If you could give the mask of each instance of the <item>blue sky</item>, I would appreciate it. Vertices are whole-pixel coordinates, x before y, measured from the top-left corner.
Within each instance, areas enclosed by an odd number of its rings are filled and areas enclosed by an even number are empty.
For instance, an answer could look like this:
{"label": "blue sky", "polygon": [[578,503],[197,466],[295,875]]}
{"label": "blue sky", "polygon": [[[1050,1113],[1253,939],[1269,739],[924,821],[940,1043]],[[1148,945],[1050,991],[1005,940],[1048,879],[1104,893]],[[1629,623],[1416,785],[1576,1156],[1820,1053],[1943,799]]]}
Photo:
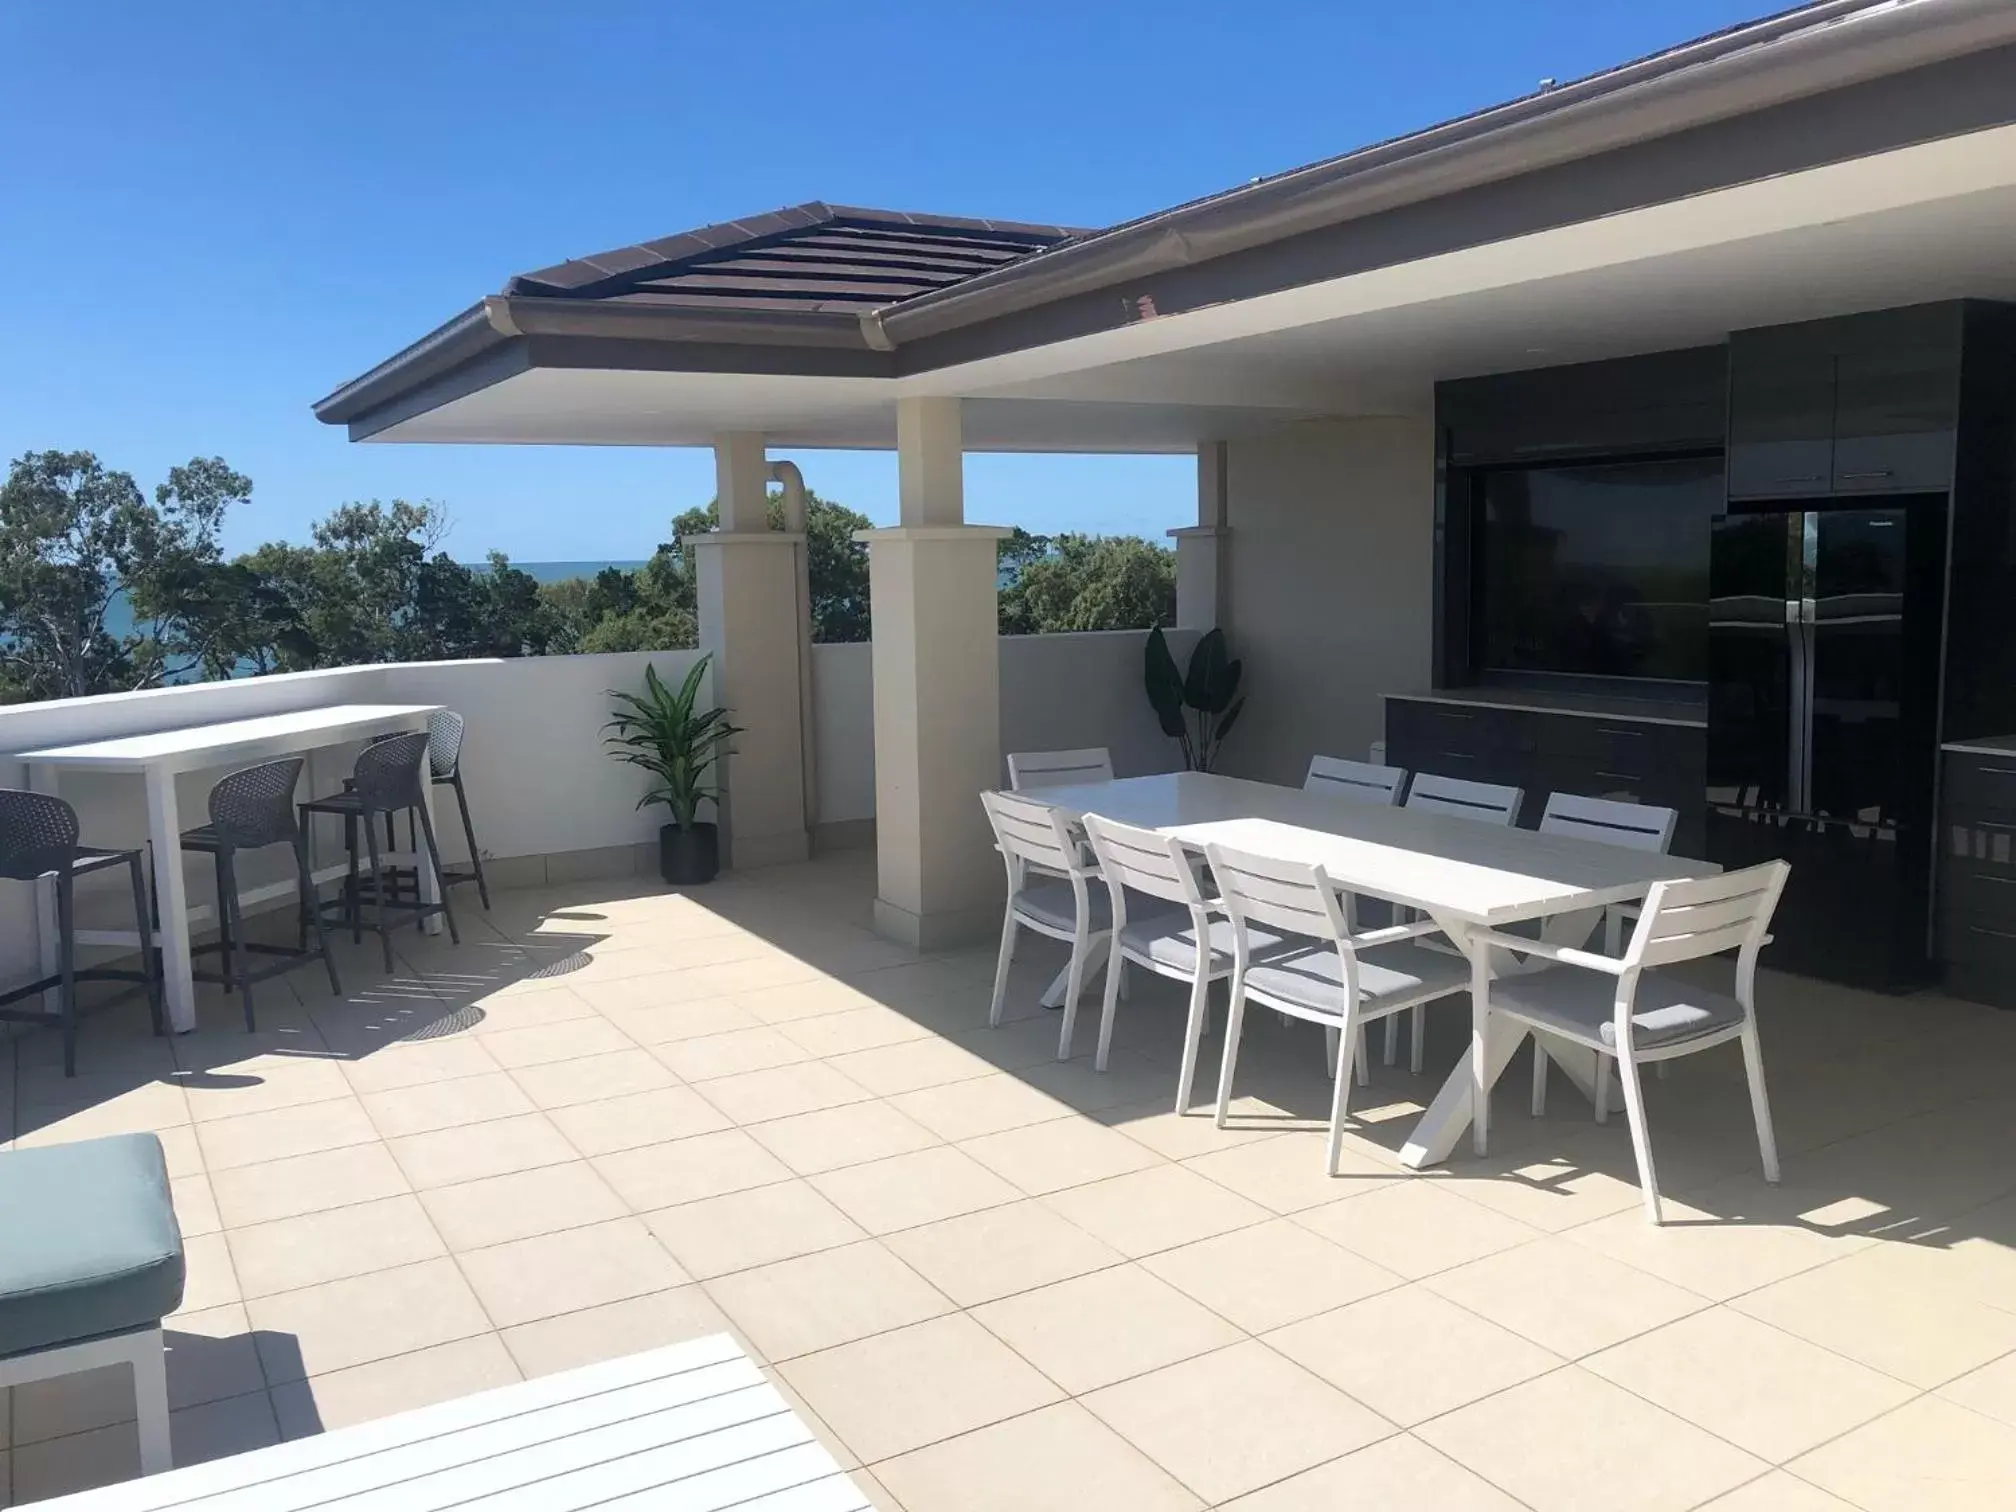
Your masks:
{"label": "blue sky", "polygon": [[[526,4],[516,0],[3,0],[0,20],[0,449],[90,448],[149,487],[177,460],[217,453],[255,478],[255,502],[227,528],[231,548],[306,535],[307,524],[347,498],[435,497],[452,508],[458,557],[500,547],[521,560],[623,558],[646,555],[672,513],[712,493],[711,456],[684,450],[355,446],[311,418],[309,403],[523,270],[805,199],[1068,224],[1103,225],[1413,129],[1760,14],[1761,0],[1461,0],[1199,3],[1188,0],[1028,0],[987,6],[908,3]],[[1194,502],[1194,465],[1182,458],[969,457],[968,518],[1033,528],[1152,532],[1183,523]],[[832,452],[804,458],[813,487],[883,521],[894,515],[893,458]]]}

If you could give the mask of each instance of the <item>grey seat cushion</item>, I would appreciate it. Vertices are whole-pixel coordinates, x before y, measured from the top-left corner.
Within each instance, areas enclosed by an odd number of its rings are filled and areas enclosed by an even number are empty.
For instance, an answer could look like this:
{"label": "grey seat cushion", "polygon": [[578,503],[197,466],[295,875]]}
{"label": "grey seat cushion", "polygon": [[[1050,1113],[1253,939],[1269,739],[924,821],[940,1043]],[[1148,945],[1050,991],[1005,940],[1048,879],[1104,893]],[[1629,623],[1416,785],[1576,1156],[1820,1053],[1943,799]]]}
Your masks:
{"label": "grey seat cushion", "polygon": [[[1121,946],[1173,972],[1193,976],[1196,970],[1197,956],[1196,932],[1187,908],[1162,909],[1145,917],[1133,917],[1134,905],[1130,900],[1128,922],[1120,931]],[[1207,945],[1213,975],[1231,971],[1238,929],[1229,920],[1215,919],[1208,922]],[[1279,951],[1284,937],[1263,930],[1249,929],[1249,950],[1257,955]]]}
{"label": "grey seat cushion", "polygon": [[[1462,957],[1426,949],[1409,940],[1357,952],[1360,992],[1364,1005],[1376,1007],[1381,1000],[1421,997],[1468,986],[1469,965]],[[1248,988],[1302,1006],[1341,1016],[1346,1007],[1340,956],[1335,948],[1327,945],[1286,953],[1249,967],[1245,978]]]}
{"label": "grey seat cushion", "polygon": [[[1077,905],[1071,884],[1066,880],[1031,879],[1015,896],[1014,906],[1017,913],[1054,928],[1069,932],[1076,927]],[[1111,928],[1111,907],[1108,888],[1102,880],[1094,879],[1087,883],[1089,911],[1089,931],[1095,933]]]}
{"label": "grey seat cushion", "polygon": [[[1607,974],[1571,966],[1559,965],[1495,980],[1491,989],[1493,1002],[1525,1018],[1579,1039],[1613,1047],[1616,1041],[1614,1014],[1617,979]],[[1640,975],[1633,1004],[1632,1035],[1634,1045],[1641,1050],[1693,1038],[1739,1024],[1744,1016],[1741,1005],[1732,997],[1703,988],[1663,973],[1648,971]]]}
{"label": "grey seat cushion", "polygon": [[133,1134],[0,1153],[0,1357],[151,1326],[181,1304],[185,1277],[183,1249],[160,1141],[153,1134]]}

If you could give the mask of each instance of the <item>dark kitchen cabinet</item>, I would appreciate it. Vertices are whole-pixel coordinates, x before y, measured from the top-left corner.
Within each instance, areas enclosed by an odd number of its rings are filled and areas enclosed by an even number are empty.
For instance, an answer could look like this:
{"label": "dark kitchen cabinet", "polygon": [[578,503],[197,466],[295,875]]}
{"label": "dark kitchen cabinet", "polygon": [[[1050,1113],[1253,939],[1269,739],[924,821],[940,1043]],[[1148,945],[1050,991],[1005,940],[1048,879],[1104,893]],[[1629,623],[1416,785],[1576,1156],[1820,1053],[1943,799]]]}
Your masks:
{"label": "dark kitchen cabinet", "polygon": [[1959,376],[1957,346],[1905,347],[1842,353],[1836,361],[1832,479],[1835,492],[1942,490],[1952,480]]}
{"label": "dark kitchen cabinet", "polygon": [[1833,470],[1835,364],[1831,354],[1749,354],[1732,345],[1727,463],[1730,497],[1788,497],[1826,493],[1830,489]]}
{"label": "dark kitchen cabinet", "polygon": [[1956,751],[1946,755],[1936,890],[1937,950],[1945,986],[1954,996],[2016,1008],[2016,756]]}

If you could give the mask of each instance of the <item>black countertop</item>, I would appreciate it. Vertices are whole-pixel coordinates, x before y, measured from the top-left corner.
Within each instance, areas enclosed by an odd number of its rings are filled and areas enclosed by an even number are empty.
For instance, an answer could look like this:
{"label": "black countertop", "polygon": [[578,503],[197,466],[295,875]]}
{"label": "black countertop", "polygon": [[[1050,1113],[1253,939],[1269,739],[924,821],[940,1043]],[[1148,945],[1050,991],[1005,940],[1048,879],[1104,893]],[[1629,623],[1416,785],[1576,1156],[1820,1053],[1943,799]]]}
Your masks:
{"label": "black countertop", "polygon": [[1695,702],[1577,694],[1530,688],[1474,687],[1384,694],[1386,698],[1413,701],[1584,717],[1705,729],[1707,724],[1705,705]]}

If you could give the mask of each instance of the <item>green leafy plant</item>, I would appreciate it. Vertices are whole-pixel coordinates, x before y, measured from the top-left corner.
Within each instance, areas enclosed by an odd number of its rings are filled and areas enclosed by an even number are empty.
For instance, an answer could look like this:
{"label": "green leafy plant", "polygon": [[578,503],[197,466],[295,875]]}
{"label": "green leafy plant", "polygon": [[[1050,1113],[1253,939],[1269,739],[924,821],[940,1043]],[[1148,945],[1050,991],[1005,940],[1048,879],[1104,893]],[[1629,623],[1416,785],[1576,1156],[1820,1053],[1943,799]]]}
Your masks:
{"label": "green leafy plant", "polygon": [[647,665],[643,694],[610,691],[618,706],[606,728],[605,743],[618,759],[647,771],[655,782],[636,807],[662,802],[672,809],[674,822],[682,831],[694,828],[701,803],[719,799],[712,773],[723,756],[734,754],[728,742],[743,730],[728,722],[728,711],[719,707],[696,711],[698,696],[710,659],[703,655],[693,666],[676,692],[660,678],[654,666]]}
{"label": "green leafy plant", "polygon": [[1187,770],[1212,771],[1223,744],[1244,708],[1245,700],[1239,693],[1242,663],[1230,657],[1222,630],[1214,628],[1199,638],[1190,655],[1187,669],[1180,672],[1160,626],[1151,631],[1146,647],[1144,677],[1147,695],[1165,734],[1179,741]]}

